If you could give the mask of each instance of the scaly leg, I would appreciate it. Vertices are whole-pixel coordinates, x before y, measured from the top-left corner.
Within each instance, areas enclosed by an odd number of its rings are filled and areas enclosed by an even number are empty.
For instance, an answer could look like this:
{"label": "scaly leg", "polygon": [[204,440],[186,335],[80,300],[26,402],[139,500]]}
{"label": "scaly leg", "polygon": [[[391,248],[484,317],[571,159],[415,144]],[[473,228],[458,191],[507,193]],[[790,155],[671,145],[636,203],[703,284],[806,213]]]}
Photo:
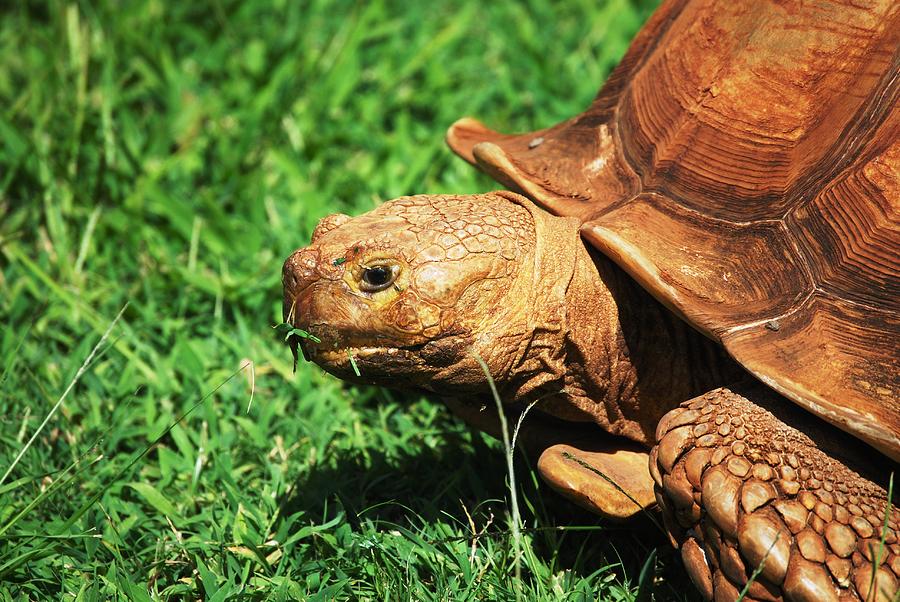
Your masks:
{"label": "scaly leg", "polygon": [[892,505],[883,531],[888,504],[886,485],[896,463],[809,414],[760,385],[718,389],[688,401],[664,416],[656,432],[657,446],[651,451],[650,466],[668,531],[680,549],[689,574],[706,599],[735,600],[757,567],[762,567],[743,600],[783,600],[821,602],[852,600],[895,600],[900,574],[900,546],[898,542],[899,511]]}

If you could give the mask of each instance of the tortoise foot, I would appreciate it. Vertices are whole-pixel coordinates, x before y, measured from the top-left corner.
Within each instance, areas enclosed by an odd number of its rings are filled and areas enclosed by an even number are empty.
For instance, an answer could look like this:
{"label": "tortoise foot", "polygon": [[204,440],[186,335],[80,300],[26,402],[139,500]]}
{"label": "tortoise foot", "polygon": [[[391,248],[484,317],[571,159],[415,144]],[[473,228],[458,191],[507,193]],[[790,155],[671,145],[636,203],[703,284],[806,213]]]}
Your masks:
{"label": "tortoise foot", "polygon": [[761,386],[722,388],[688,401],[664,416],[656,432],[657,445],[650,454],[650,466],[668,532],[681,551],[688,573],[706,599],[735,600],[746,587],[744,600],[839,601],[848,600],[894,600],[900,581],[900,545],[897,538],[900,513],[889,501],[885,489],[894,466],[876,467],[874,459],[884,462],[880,454],[781,399]]}
{"label": "tortoise foot", "polygon": [[[605,433],[599,427],[586,423],[566,423],[541,414],[536,409],[534,415],[520,424],[517,441],[526,454],[537,461],[538,472],[551,487],[583,508],[610,519],[627,519],[655,505],[654,482],[648,471],[648,451],[645,447],[628,440]],[[453,413],[471,426],[501,440],[502,433],[497,413],[490,401],[482,404],[468,400],[446,397],[444,402]],[[506,416],[509,424],[515,424],[519,416],[512,411]]]}
{"label": "tortoise foot", "polygon": [[[624,443],[611,436],[607,445],[602,445],[603,441],[591,441],[589,445],[573,445],[562,443],[549,447],[541,453],[537,466],[540,475],[551,487],[580,506],[610,519],[627,519],[655,505],[654,484],[647,470],[648,458],[647,451],[632,443]],[[587,442],[572,441],[576,444]]]}

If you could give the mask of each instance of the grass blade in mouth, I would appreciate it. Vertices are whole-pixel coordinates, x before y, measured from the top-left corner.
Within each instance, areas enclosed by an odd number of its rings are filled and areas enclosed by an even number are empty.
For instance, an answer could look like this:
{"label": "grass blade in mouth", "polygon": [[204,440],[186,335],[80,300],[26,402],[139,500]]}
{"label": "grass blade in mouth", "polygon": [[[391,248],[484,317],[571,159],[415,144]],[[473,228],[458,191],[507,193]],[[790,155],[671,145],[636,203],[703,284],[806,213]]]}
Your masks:
{"label": "grass blade in mouth", "polygon": [[359,378],[361,375],[355,359],[352,354],[350,348],[347,348],[346,350],[348,358],[355,374]]}
{"label": "grass blade in mouth", "polygon": [[291,337],[294,336],[307,339],[314,343],[321,343],[321,340],[307,331],[297,328],[290,324],[285,322],[273,326],[273,327],[279,335],[284,335],[284,342],[288,342]]}

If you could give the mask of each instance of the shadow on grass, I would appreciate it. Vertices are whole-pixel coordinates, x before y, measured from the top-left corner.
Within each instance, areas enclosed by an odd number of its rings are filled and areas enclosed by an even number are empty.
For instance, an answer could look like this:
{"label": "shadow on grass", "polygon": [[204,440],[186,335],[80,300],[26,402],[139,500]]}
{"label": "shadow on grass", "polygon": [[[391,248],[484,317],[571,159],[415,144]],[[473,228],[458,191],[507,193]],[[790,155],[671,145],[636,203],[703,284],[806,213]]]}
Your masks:
{"label": "shadow on grass", "polygon": [[[438,539],[446,530],[428,528],[438,522],[454,525],[450,538],[460,539],[471,533],[467,513],[477,529],[498,540],[508,537],[506,468],[501,445],[478,432],[451,428],[433,447],[423,445],[414,454],[407,451],[387,454],[379,450],[338,450],[296,481],[292,492],[282,500],[281,517],[300,513],[323,524],[343,513],[352,530],[404,528],[421,534],[424,539]],[[619,523],[604,520],[574,505],[541,482],[525,454],[517,454],[515,467],[520,489],[520,503],[525,532],[531,535],[535,555],[555,572],[568,570],[583,577],[606,565],[622,564],[616,571],[635,585],[644,564],[655,548],[657,569],[654,589],[657,600],[699,600],[681,565],[680,554],[672,548],[658,526],[646,515]]]}

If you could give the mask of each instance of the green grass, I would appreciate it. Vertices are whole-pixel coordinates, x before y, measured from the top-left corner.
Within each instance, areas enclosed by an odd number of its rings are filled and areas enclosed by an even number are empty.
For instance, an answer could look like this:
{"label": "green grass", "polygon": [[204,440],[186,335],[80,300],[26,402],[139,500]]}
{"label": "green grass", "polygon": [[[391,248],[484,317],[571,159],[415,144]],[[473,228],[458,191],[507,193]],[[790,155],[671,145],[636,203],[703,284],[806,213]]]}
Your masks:
{"label": "green grass", "polygon": [[444,149],[443,131],[456,118],[470,113],[503,130],[525,130],[551,124],[584,108],[653,6],[620,0],[440,3],[287,1],[194,3],[138,0],[120,3],[19,2],[5,8],[0,29],[0,474],[12,468],[0,486],[0,599],[413,600],[595,599],[678,599],[693,596],[674,553],[648,521],[612,526],[572,508],[542,485],[522,458],[516,460],[523,525],[522,579],[515,580],[504,455],[498,443],[470,431],[429,400],[342,384],[311,365],[300,364],[295,374],[281,330],[280,262],[307,241],[318,218],[335,211],[360,213],[393,196],[421,192],[477,192],[497,187]]}

